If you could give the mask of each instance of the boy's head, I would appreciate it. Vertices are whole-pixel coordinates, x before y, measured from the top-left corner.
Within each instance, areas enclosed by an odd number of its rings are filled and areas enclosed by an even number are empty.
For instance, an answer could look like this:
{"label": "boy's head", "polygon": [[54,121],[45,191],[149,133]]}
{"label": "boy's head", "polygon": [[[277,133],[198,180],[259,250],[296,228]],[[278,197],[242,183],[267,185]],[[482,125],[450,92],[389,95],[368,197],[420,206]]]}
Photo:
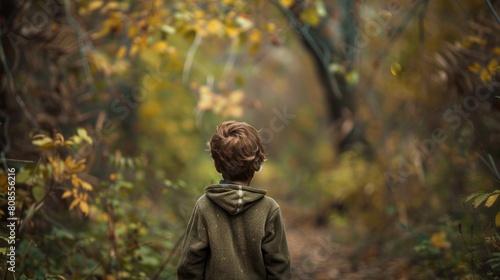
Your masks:
{"label": "boy's head", "polygon": [[265,159],[265,152],[263,144],[256,129],[250,125],[244,122],[226,121],[217,126],[216,130],[208,144],[217,172],[222,173],[223,179],[231,181],[241,181],[245,182],[250,181],[253,177],[255,172],[259,170]]}

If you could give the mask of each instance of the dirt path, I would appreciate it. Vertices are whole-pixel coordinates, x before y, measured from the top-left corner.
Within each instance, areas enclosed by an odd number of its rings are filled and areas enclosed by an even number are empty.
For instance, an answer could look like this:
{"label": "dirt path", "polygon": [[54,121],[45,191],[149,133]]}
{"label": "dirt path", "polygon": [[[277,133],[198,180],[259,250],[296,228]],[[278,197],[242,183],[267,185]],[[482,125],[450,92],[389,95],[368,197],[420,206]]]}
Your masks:
{"label": "dirt path", "polygon": [[356,251],[348,244],[343,244],[335,239],[332,234],[333,230],[313,228],[302,228],[292,227],[287,230],[287,236],[292,257],[294,279],[399,279],[409,279],[407,265],[404,260],[398,259],[393,260],[379,257],[376,248],[369,248],[361,253]]}
{"label": "dirt path", "polygon": [[410,277],[407,261],[400,259],[390,259],[381,257],[378,246],[374,245],[366,245],[361,246],[345,241],[351,239],[347,231],[315,226],[310,215],[298,212],[285,206],[282,210],[285,217],[285,223],[287,227],[287,233],[288,243],[292,257],[292,266],[294,279],[375,279],[414,279],[414,277]]}

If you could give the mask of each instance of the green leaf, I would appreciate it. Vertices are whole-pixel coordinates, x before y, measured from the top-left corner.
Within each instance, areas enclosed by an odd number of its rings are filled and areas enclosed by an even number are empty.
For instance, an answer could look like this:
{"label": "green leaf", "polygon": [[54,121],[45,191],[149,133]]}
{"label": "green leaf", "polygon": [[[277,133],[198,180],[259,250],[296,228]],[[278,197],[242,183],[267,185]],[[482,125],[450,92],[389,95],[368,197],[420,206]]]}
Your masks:
{"label": "green leaf", "polygon": [[32,174],[32,170],[24,168],[23,167],[16,175],[16,182],[19,183],[27,183],[30,178]]}
{"label": "green leaf", "polygon": [[45,195],[45,191],[43,187],[40,185],[35,185],[32,190],[33,198],[38,202],[42,200]]}
{"label": "green leaf", "polygon": [[92,144],[93,143],[92,138],[88,136],[87,131],[83,128],[78,128],[77,130],[77,134],[85,141],[90,144]]}
{"label": "green leaf", "polygon": [[473,200],[472,204],[474,208],[476,208],[486,200],[490,195],[490,193],[483,193],[483,194],[476,196]]}
{"label": "green leaf", "polygon": [[71,137],[66,141],[66,144],[71,146],[73,145],[77,145],[81,144],[82,140],[83,139],[79,136],[75,135]]}
{"label": "green leaf", "polygon": [[70,240],[74,240],[75,239],[75,235],[73,233],[66,229],[58,227],[54,227],[52,231],[52,234],[55,239],[59,239],[66,238]]}
{"label": "green leaf", "polygon": [[480,195],[485,194],[484,192],[479,192],[481,193],[475,193],[471,194],[465,198],[464,202],[467,202],[471,200]]}

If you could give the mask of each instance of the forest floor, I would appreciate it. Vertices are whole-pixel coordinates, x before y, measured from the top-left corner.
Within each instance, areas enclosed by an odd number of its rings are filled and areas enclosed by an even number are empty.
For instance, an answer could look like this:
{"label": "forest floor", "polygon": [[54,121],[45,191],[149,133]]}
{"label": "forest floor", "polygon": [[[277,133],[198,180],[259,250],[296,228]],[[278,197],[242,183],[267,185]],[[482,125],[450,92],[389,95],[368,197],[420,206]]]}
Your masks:
{"label": "forest floor", "polygon": [[360,251],[352,248],[349,244],[330,240],[332,229],[321,228],[311,229],[287,228],[287,236],[292,257],[293,279],[385,279],[410,279],[407,261],[403,259],[390,259],[379,256],[375,248],[368,248],[364,251]]}
{"label": "forest floor", "polygon": [[337,229],[325,226],[319,227],[313,224],[310,218],[298,215],[296,209],[292,209],[280,203],[285,221],[287,237],[292,260],[293,279],[302,279],[306,280],[313,279],[395,279],[399,280],[406,279],[415,279],[411,276],[411,269],[407,260],[399,257],[390,258],[382,255],[377,245],[367,245],[366,238],[362,242],[366,246],[360,246],[355,243],[350,233],[345,229]]}

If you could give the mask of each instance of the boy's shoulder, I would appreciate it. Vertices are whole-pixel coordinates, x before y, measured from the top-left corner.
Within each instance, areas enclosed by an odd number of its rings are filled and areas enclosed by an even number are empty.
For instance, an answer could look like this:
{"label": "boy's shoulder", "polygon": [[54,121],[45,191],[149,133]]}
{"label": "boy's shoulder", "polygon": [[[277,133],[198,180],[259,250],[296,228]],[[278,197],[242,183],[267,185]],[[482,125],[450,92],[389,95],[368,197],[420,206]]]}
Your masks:
{"label": "boy's shoulder", "polygon": [[[272,212],[276,211],[275,210],[280,208],[278,203],[272,198],[266,195],[265,195],[256,203],[257,204],[251,207],[254,207],[265,208]],[[200,209],[201,210],[205,209],[208,207],[212,207],[214,204],[206,194],[202,194],[198,199],[196,203],[196,204]]]}

